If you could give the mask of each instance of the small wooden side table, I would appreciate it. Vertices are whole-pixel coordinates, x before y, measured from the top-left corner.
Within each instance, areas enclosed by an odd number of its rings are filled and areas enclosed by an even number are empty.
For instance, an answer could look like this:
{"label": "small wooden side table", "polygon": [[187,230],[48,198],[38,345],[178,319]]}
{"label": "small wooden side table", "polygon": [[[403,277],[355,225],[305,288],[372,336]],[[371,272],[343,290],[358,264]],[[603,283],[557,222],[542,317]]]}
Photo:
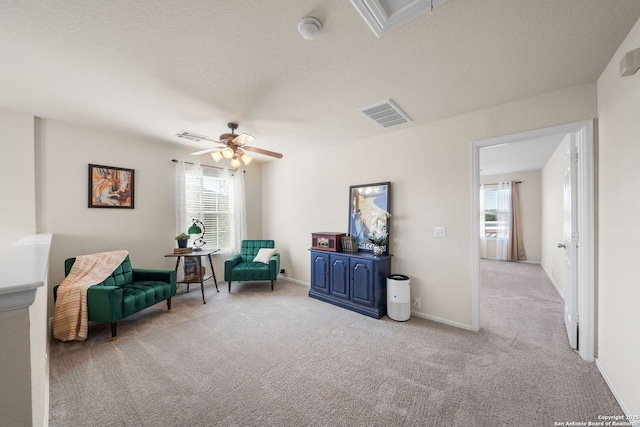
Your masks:
{"label": "small wooden side table", "polygon": [[[217,253],[221,249],[216,249],[214,250],[209,250],[193,251],[189,253],[171,254],[163,255],[166,257],[170,257],[177,258],[175,270],[177,272],[180,262],[181,257],[193,257],[197,259],[197,265],[198,279],[181,281],[177,283],[187,283],[187,293],[189,290],[189,284],[194,283],[200,283],[202,294],[203,304],[206,304],[204,290],[204,282],[210,278],[213,277],[217,292],[219,292],[211,255]],[[205,278],[204,275],[200,274],[202,265],[202,259],[205,255],[208,258],[211,269],[211,275]]]}

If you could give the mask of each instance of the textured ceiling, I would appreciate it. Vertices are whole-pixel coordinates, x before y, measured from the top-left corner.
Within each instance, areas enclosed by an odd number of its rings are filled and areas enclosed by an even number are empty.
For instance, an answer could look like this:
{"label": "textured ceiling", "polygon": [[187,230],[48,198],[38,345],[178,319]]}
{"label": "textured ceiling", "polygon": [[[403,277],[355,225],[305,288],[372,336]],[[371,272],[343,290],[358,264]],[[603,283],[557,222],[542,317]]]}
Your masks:
{"label": "textured ceiling", "polygon": [[[211,144],[181,140],[173,136],[183,129],[217,138],[230,120],[240,121],[240,130],[257,136],[252,145],[284,153],[286,158],[320,146],[344,143],[532,96],[595,81],[640,15],[640,0],[453,0],[377,39],[353,5],[347,0],[281,0],[277,2],[201,0],[161,1],[4,0],[0,4],[0,107],[73,123],[128,132],[201,149]],[[390,98],[415,121],[385,130],[362,115],[357,109]],[[306,15],[320,19],[324,27],[316,40],[304,40],[297,32],[297,22]]]}

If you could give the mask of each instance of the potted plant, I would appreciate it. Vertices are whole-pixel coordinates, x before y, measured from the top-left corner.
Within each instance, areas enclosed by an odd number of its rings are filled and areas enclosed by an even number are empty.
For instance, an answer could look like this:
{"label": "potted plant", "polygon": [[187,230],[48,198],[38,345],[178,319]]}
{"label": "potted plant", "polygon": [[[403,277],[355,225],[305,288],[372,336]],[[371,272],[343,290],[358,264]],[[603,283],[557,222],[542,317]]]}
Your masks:
{"label": "potted plant", "polygon": [[179,249],[180,248],[187,248],[188,240],[190,239],[190,235],[186,233],[181,233],[175,237],[175,240],[177,240]]}
{"label": "potted plant", "polygon": [[388,242],[387,219],[392,215],[385,211],[384,212],[375,214],[371,217],[371,227],[367,238],[373,246],[373,254],[377,256],[382,255],[386,248]]}

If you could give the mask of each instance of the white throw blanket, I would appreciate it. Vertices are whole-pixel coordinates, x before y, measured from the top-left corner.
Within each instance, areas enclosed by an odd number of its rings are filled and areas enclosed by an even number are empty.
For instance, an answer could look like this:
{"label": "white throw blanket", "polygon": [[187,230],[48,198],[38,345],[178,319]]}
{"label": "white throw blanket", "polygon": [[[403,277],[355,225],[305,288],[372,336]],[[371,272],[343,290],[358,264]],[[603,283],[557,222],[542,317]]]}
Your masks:
{"label": "white throw blanket", "polygon": [[77,257],[68,275],[58,287],[56,303],[55,302],[53,329],[54,337],[62,341],[77,340],[81,341],[87,339],[88,331],[87,288],[101,282],[110,276],[128,255],[128,251],[123,250],[79,256]]}

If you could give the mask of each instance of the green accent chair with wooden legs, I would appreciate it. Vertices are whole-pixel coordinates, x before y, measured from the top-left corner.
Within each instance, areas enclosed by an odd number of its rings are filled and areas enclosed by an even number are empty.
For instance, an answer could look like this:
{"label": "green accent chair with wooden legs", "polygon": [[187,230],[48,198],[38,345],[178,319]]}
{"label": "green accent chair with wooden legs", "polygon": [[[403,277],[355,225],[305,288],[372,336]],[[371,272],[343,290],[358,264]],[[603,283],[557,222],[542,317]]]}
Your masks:
{"label": "green accent chair with wooden legs", "polygon": [[280,270],[280,254],[276,252],[275,246],[273,240],[243,240],[240,253],[234,255],[225,262],[225,275],[224,280],[228,282],[229,293],[231,293],[231,281],[270,281],[272,292],[274,289],[274,283]]}

